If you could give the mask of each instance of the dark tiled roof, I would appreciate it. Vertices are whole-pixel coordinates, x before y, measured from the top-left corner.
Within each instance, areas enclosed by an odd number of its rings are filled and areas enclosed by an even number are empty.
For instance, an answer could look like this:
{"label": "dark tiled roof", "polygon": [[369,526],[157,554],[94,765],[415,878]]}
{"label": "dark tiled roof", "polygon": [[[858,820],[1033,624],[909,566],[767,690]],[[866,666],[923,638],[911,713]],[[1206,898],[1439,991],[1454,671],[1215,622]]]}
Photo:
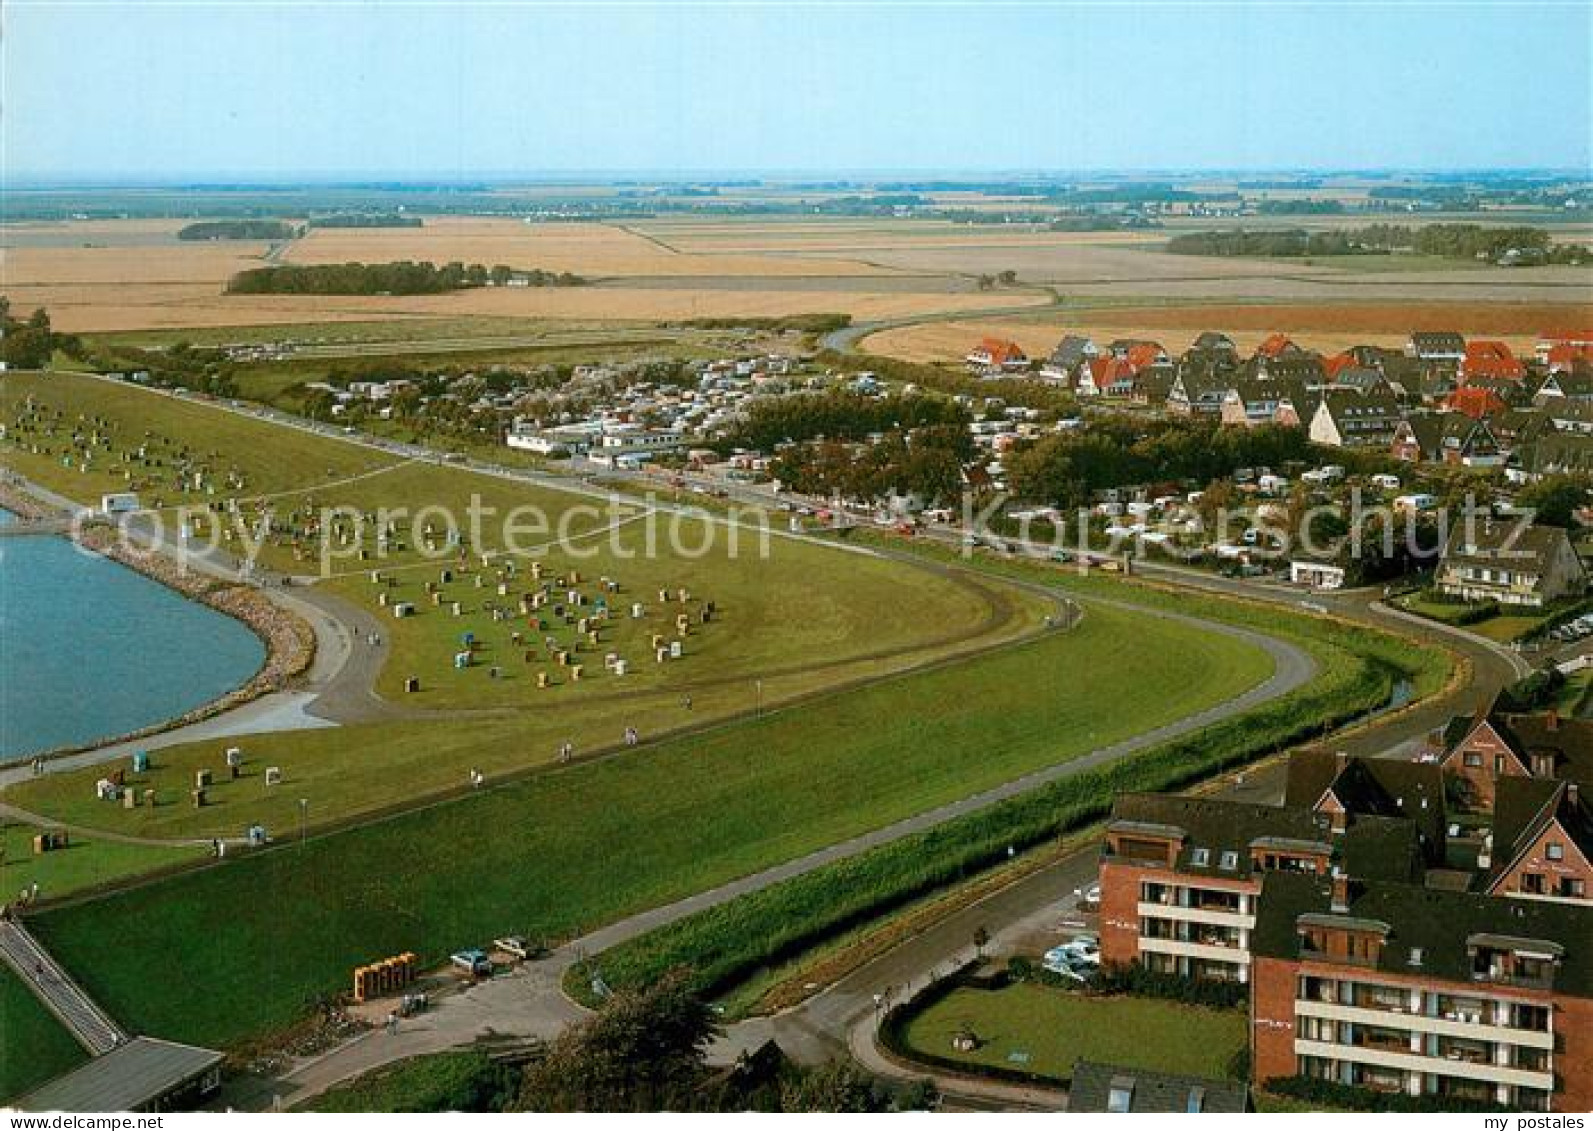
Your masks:
{"label": "dark tiled roof", "polygon": [[1330,789],[1350,813],[1362,815],[1406,819],[1414,823],[1426,844],[1441,852],[1445,820],[1443,771],[1437,763],[1394,758],[1341,758],[1335,752],[1324,750],[1294,752],[1289,761],[1285,805],[1311,807]]}
{"label": "dark tiled roof", "polygon": [[1562,528],[1532,524],[1521,528],[1516,521],[1508,519],[1493,521],[1479,519],[1460,523],[1453,528],[1443,554],[1445,563],[1471,563],[1492,567],[1508,566],[1512,571],[1543,568],[1559,545],[1568,541],[1566,532]]}
{"label": "dark tiled roof", "polygon": [[1490,885],[1504,875],[1553,820],[1557,821],[1583,856],[1593,859],[1593,812],[1579,783],[1573,790],[1565,781],[1508,775],[1497,782],[1493,815],[1493,850],[1489,880]]}
{"label": "dark tiled roof", "polygon": [[[1165,794],[1123,794],[1114,799],[1112,821],[1182,829],[1186,835],[1177,862],[1179,869],[1220,875],[1247,876],[1251,874],[1250,847],[1256,841],[1267,838],[1331,846],[1332,839],[1328,819],[1306,810],[1205,798]],[[1221,854],[1229,850],[1237,855],[1236,868],[1221,869]],[[1193,852],[1203,848],[1208,854],[1207,865],[1191,864]]]}
{"label": "dark tiled roof", "polygon": [[1073,1066],[1068,1102],[1069,1112],[1107,1112],[1112,1091],[1119,1088],[1128,1093],[1128,1113],[1243,1113],[1250,1110],[1248,1086],[1242,1082],[1175,1075],[1090,1061],[1080,1059]]}
{"label": "dark tiled roof", "polygon": [[[1331,910],[1331,880],[1297,873],[1275,872],[1266,874],[1258,904],[1257,926],[1251,937],[1252,952],[1259,956],[1291,960],[1300,958],[1297,923],[1301,915],[1313,915],[1313,921],[1350,918],[1385,923],[1390,928],[1376,968],[1391,974],[1423,973],[1445,981],[1473,985],[1468,939],[1484,935],[1549,942],[1565,949],[1554,979],[1555,992],[1593,999],[1593,905],[1504,898],[1386,883],[1352,884],[1348,911],[1340,916]],[[1413,948],[1421,952],[1420,965],[1410,962]]]}

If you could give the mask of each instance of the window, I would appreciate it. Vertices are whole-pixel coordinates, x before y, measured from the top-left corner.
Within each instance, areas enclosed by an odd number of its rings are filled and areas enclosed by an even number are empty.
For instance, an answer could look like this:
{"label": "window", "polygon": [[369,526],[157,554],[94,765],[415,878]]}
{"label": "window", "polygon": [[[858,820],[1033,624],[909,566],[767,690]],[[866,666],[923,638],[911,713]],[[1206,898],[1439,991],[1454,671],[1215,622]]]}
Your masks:
{"label": "window", "polygon": [[1219,866],[1221,869],[1231,871],[1236,869],[1238,856],[1236,851],[1223,851],[1220,857]]}
{"label": "window", "polygon": [[1132,1080],[1125,1081],[1114,1081],[1110,1087],[1107,1105],[1107,1113],[1127,1113],[1131,1111],[1133,1089],[1134,1085]]}
{"label": "window", "polygon": [[1561,861],[1564,857],[1564,845],[1558,842],[1549,842],[1546,846],[1546,858],[1551,861]]}
{"label": "window", "polygon": [[1209,866],[1209,850],[1205,848],[1194,848],[1191,853],[1190,863],[1194,866]]}
{"label": "window", "polygon": [[1463,757],[1464,765],[1473,768],[1480,768],[1483,763],[1481,754],[1473,751],[1466,751]]}
{"label": "window", "polygon": [[1423,960],[1423,950],[1419,947],[1411,947],[1409,953],[1409,965],[1415,967],[1421,967]]}
{"label": "window", "polygon": [[1541,895],[1546,893],[1545,876],[1540,873],[1527,872],[1522,874],[1520,881],[1520,891],[1525,894]]}

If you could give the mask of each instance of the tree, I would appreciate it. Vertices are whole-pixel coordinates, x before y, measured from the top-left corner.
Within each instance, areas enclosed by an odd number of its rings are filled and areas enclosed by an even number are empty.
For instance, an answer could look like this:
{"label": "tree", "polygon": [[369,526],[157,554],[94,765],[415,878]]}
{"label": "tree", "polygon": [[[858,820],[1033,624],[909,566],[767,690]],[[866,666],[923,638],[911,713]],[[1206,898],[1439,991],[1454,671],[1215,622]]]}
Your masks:
{"label": "tree", "polygon": [[789,1079],[782,1088],[782,1110],[786,1112],[850,1113],[875,1113],[890,1110],[889,1098],[877,1081],[847,1061],[833,1061],[827,1064],[796,1075]]}
{"label": "tree", "polygon": [[647,985],[617,992],[606,1001],[596,1016],[572,1029],[550,1045],[545,1056],[527,1068],[522,1082],[517,1108],[530,1111],[657,1111],[690,1109],[703,1078],[706,1048],[719,1031],[710,1010],[691,991],[688,971],[676,969]]}
{"label": "tree", "polygon": [[1569,528],[1575,523],[1575,512],[1587,502],[1589,492],[1587,479],[1579,476],[1555,475],[1545,477],[1523,489],[1517,497],[1517,505],[1533,510],[1536,524]]}

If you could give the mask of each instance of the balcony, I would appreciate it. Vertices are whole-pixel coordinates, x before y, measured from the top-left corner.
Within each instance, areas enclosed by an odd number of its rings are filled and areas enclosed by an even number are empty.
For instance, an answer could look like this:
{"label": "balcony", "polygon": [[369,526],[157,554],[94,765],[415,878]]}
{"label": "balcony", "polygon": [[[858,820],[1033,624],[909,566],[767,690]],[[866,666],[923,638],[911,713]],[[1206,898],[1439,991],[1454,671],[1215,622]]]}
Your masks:
{"label": "balcony", "polygon": [[1256,921],[1255,915],[1214,907],[1181,906],[1175,903],[1141,902],[1137,906],[1137,912],[1142,918],[1189,923],[1248,930],[1254,929]]}
{"label": "balcony", "polygon": [[1296,1002],[1296,1015],[1385,1028],[1396,1028],[1415,1033],[1501,1043],[1525,1048],[1549,1051],[1555,1047],[1553,1032],[1508,1027],[1436,1016],[1309,1000],[1300,1000]]}
{"label": "balcony", "polygon": [[1294,1049],[1297,1056],[1309,1056],[1367,1066],[1521,1087],[1553,1090],[1554,1078],[1551,1072],[1529,1070],[1487,1063],[1472,1063],[1448,1058],[1295,1038]]}
{"label": "balcony", "polygon": [[1141,953],[1160,954],[1197,959],[1226,964],[1248,966],[1251,960],[1249,952],[1234,945],[1223,946],[1141,936],[1138,941]]}

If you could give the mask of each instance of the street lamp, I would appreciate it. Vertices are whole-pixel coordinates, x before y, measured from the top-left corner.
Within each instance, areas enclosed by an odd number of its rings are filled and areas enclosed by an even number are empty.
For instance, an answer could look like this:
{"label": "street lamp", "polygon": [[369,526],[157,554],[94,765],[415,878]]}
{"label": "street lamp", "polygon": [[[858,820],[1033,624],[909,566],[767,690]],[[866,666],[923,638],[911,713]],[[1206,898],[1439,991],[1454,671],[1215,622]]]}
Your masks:
{"label": "street lamp", "polygon": [[300,842],[301,850],[306,838],[307,812],[309,803],[307,798],[299,798],[300,834]]}

